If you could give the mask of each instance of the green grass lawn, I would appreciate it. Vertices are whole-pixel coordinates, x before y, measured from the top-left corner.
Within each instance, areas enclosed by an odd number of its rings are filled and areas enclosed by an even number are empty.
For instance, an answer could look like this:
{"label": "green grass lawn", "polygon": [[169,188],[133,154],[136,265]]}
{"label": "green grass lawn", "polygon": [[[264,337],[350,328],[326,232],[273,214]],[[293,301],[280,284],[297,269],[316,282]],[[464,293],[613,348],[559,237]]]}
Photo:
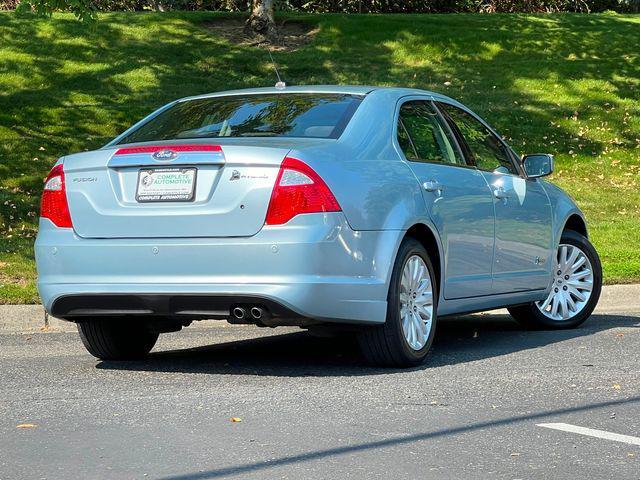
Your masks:
{"label": "green grass lawn", "polygon": [[[551,179],[567,190],[585,211],[594,241],[602,257],[606,283],[640,281],[640,48],[640,15],[373,15],[369,16],[325,15],[295,17],[320,26],[315,39],[298,51],[273,53],[288,84],[371,84],[411,86],[439,91],[461,100],[491,122],[521,153],[547,152],[556,154],[556,172]],[[136,14],[104,14],[95,25],[80,24],[71,15],[56,15],[51,19],[21,18],[3,11],[0,22],[0,303],[37,301],[33,252],[42,179],[59,155],[99,147],[148,112],[177,97],[233,88],[273,85],[274,77],[265,50],[231,44],[215,36],[201,24],[217,15],[204,13]]]}

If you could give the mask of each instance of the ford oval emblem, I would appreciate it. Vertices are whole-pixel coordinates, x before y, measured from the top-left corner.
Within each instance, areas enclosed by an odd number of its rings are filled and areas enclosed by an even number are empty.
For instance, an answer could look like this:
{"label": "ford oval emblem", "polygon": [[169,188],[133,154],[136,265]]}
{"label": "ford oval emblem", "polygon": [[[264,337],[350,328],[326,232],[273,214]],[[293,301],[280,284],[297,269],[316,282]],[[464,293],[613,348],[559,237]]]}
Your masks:
{"label": "ford oval emblem", "polygon": [[165,150],[160,150],[154,153],[153,153],[152,157],[156,160],[161,161],[168,161],[173,160],[178,157],[178,155],[175,151],[168,149],[163,149]]}

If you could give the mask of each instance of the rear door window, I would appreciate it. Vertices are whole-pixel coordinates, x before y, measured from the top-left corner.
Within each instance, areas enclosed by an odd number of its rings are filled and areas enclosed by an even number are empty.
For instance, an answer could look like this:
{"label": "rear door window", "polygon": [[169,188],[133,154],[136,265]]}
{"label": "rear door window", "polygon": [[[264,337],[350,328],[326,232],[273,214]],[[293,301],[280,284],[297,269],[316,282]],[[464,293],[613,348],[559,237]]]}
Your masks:
{"label": "rear door window", "polygon": [[179,102],[148,121],[120,140],[119,144],[151,141],[225,137],[296,137],[319,138],[338,138],[345,128],[361,101],[361,96],[341,94],[263,94],[258,95],[240,95],[203,98]]}
{"label": "rear door window", "polygon": [[400,109],[398,129],[398,142],[408,160],[414,161],[443,163],[457,165],[465,165],[465,161],[459,153],[454,141],[449,134],[446,128],[441,122],[438,113],[428,101],[410,101],[403,104]]}

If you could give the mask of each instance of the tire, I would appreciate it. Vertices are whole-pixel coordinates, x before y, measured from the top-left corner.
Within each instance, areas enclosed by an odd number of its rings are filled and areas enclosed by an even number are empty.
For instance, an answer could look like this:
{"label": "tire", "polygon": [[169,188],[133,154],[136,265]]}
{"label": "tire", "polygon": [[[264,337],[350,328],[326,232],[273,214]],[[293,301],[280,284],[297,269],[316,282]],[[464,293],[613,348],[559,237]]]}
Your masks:
{"label": "tire", "polygon": [[[554,283],[548,298],[540,302],[534,302],[524,305],[509,307],[508,309],[512,317],[525,328],[539,330],[554,330],[574,328],[585,322],[592,313],[599,299],[602,283],[602,272],[600,259],[595,249],[586,237],[574,231],[568,230],[563,233],[555,259],[554,270]],[[588,287],[589,279],[591,282],[591,290],[579,290],[583,296],[589,295],[586,300],[581,302],[571,292],[576,284],[571,278],[573,270],[565,270],[562,266],[562,249],[564,245],[569,246],[564,254],[570,256],[573,251],[570,247],[576,247],[586,257],[587,261],[577,269],[575,275],[587,276],[583,287]],[[566,304],[558,306],[558,312],[566,312],[566,316],[556,312],[557,318],[551,318],[553,302],[552,298],[556,291],[561,295],[569,296],[570,300],[581,307],[573,312]],[[546,304],[550,304],[545,308],[546,314],[537,305],[542,307]],[[585,273],[589,266],[592,273],[590,276]]]}
{"label": "tire", "polygon": [[[429,256],[422,244],[413,238],[407,238],[402,243],[393,267],[387,301],[388,305],[386,320],[384,324],[365,328],[358,333],[358,341],[362,352],[369,363],[379,366],[392,367],[411,367],[423,363],[431,347],[435,335],[438,292],[433,266]],[[406,289],[402,286],[403,278],[403,272],[410,261],[420,266],[425,266],[431,290],[431,317],[428,323],[422,315],[404,317],[415,319],[414,346],[412,346],[403,326],[401,295],[401,288],[403,297],[407,299],[413,295],[408,295]],[[424,313],[429,308],[422,303],[427,301],[429,287],[422,283],[425,294],[414,298],[411,304],[425,306],[420,311]],[[419,348],[414,347],[426,339],[424,345]],[[419,331],[418,327],[423,326],[420,322],[424,323],[423,331]],[[404,313],[409,312],[413,309],[405,308]]]}
{"label": "tire", "polygon": [[138,319],[106,318],[100,318],[77,323],[77,327],[82,342],[89,353],[100,360],[131,360],[143,358],[151,351],[158,338],[158,333],[150,332],[142,322]]}

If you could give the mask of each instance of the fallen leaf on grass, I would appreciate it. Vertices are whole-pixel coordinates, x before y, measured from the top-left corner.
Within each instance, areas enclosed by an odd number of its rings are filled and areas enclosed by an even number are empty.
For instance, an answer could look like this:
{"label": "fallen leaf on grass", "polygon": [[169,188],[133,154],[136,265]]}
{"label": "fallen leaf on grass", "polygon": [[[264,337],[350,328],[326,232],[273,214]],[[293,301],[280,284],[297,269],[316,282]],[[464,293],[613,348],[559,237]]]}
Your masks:
{"label": "fallen leaf on grass", "polygon": [[621,386],[618,384],[614,384],[613,387],[616,390],[621,390]]}
{"label": "fallen leaf on grass", "polygon": [[231,417],[230,420],[232,423],[237,423],[242,422],[242,419],[238,417]]}
{"label": "fallen leaf on grass", "polygon": [[21,429],[25,429],[36,428],[37,424],[25,423],[23,424],[18,424],[16,427],[16,428]]}

